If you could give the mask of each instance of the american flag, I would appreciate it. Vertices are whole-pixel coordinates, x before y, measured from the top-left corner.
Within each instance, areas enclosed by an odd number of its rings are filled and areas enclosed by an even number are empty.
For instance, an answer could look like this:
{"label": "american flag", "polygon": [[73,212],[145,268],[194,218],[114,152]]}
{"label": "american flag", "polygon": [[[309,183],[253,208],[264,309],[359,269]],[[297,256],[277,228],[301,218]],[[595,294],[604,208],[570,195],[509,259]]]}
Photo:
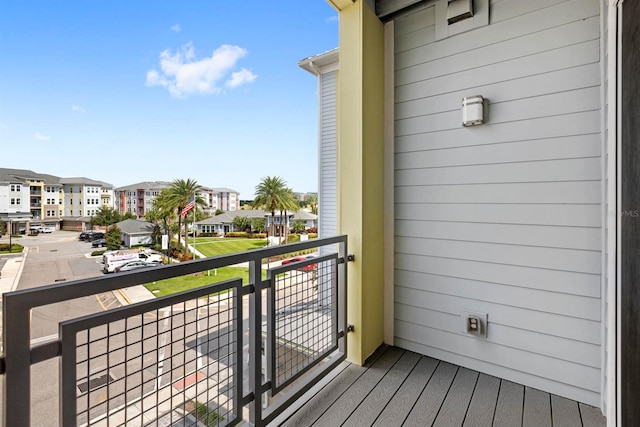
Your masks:
{"label": "american flag", "polygon": [[179,215],[181,216],[179,217],[185,217],[189,211],[195,207],[195,195],[194,197],[193,195],[187,204],[182,210]]}

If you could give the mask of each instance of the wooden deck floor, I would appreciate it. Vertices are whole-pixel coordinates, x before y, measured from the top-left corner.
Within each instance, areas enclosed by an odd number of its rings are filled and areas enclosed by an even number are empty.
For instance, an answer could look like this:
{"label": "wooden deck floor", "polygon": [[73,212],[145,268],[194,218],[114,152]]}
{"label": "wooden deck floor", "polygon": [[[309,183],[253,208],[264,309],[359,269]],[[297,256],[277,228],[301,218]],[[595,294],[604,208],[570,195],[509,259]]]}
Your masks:
{"label": "wooden deck floor", "polygon": [[367,367],[345,363],[340,367],[341,371],[313,397],[280,426],[439,426],[465,427],[500,426],[583,426],[588,427],[605,426],[606,422],[599,409],[534,389],[421,355],[395,347],[388,347],[376,353]]}

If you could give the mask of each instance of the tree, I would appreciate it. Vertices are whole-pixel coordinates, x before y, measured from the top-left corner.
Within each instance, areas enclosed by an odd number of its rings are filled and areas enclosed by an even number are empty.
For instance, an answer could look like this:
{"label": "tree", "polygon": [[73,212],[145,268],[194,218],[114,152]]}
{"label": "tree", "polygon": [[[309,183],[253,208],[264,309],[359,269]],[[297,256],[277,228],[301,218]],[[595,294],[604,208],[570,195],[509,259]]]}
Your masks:
{"label": "tree", "polygon": [[233,219],[232,223],[235,231],[245,231],[248,227],[250,230],[251,226],[251,223],[247,217],[239,216],[238,216]]}
{"label": "tree", "polygon": [[217,216],[224,213],[225,212],[220,209],[216,209],[214,215],[215,216]]}
{"label": "tree", "polygon": [[0,236],[4,235],[7,230],[7,226],[6,222],[0,219]]}
{"label": "tree", "polygon": [[92,216],[91,221],[92,225],[103,226],[108,226],[116,223],[121,221],[122,217],[117,210],[111,208],[106,206],[103,206],[97,210],[94,216]]}
{"label": "tree", "polygon": [[106,244],[107,250],[115,250],[120,249],[122,241],[122,235],[121,231],[118,226],[114,224],[109,227],[106,232],[105,237]]}
{"label": "tree", "polygon": [[292,228],[295,233],[299,233],[304,232],[306,228],[305,225],[304,221],[300,220],[294,220],[292,224]]}
{"label": "tree", "polygon": [[278,207],[280,211],[280,223],[281,231],[279,234],[280,239],[280,243],[282,243],[282,236],[284,233],[284,241],[287,242],[287,236],[288,232],[287,219],[290,212],[296,212],[299,210],[299,206],[297,203],[292,189],[288,188],[285,188],[282,194]]}
{"label": "tree", "polygon": [[[167,189],[168,193],[166,197],[166,203],[170,206],[176,209],[178,216],[178,230],[180,230],[182,219],[180,213],[185,207],[187,205],[191,198],[195,196],[195,205],[193,209],[197,209],[198,206],[206,206],[206,203],[204,199],[198,195],[202,188],[196,181],[189,178],[188,180],[180,179],[175,179]],[[185,217],[184,225],[185,253],[186,253],[187,244],[188,222]],[[178,247],[180,247],[180,231],[178,231]],[[194,215],[190,211],[187,215]]]}
{"label": "tree", "polygon": [[136,215],[135,215],[131,212],[126,212],[123,216],[122,214],[121,220],[130,219],[137,219]]}
{"label": "tree", "polygon": [[155,223],[151,236],[151,238],[154,245],[158,245],[161,241],[162,237],[162,233],[159,225]]}
{"label": "tree", "polygon": [[275,235],[275,211],[280,209],[282,199],[286,190],[286,182],[281,178],[268,176],[263,178],[261,182],[255,187],[255,196],[251,206],[255,209],[259,209],[261,208],[271,213],[271,222],[269,235]]}
{"label": "tree", "polygon": [[264,218],[252,218],[251,221],[251,227],[253,231],[257,231],[260,232],[266,229],[266,222]]}
{"label": "tree", "polygon": [[315,194],[311,194],[313,195],[310,195],[307,201],[308,205],[311,208],[311,212],[316,215],[318,214],[318,196]]}
{"label": "tree", "polygon": [[162,221],[165,233],[170,234],[171,225],[175,217],[175,208],[168,201],[169,193],[167,189],[163,189],[154,200],[152,208],[146,213],[145,218],[155,224]]}

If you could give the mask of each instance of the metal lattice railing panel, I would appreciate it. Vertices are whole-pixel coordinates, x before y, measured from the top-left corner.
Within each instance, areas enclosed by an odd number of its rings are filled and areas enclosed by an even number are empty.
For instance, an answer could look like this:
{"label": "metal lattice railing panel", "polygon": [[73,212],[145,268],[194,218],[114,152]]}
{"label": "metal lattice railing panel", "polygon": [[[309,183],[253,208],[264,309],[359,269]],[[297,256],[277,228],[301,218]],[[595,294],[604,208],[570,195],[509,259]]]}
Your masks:
{"label": "metal lattice railing panel", "polygon": [[337,254],[314,258],[273,269],[270,275],[272,285],[271,292],[273,311],[271,345],[272,393],[277,393],[302,375],[332,352],[338,348],[337,300],[338,290],[337,270],[338,264]]}
{"label": "metal lattice railing panel", "polygon": [[241,280],[237,279],[158,299],[62,323],[60,333],[63,338],[62,365],[63,424],[119,426],[168,425],[224,425],[237,422],[242,389],[241,354],[242,343],[241,296]]}

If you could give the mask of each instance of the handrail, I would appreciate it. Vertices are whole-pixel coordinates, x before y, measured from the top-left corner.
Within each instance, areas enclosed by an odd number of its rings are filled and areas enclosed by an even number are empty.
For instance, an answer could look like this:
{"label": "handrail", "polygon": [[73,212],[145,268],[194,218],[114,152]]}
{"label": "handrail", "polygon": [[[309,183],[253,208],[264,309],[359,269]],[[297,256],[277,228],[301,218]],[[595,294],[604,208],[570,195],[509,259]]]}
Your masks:
{"label": "handrail", "polygon": [[[249,295],[249,345],[250,355],[249,372],[251,389],[248,395],[237,396],[232,410],[238,415],[241,407],[249,403],[251,422],[255,425],[264,425],[273,419],[314,384],[313,378],[326,374],[346,357],[346,278],[347,236],[337,236],[219,256],[143,270],[48,285],[41,287],[10,292],[3,296],[4,355],[0,359],[0,374],[4,375],[4,391],[3,426],[30,426],[31,365],[57,357],[68,372],[75,367],[75,341],[61,331],[57,339],[32,347],[30,342],[31,320],[30,312],[33,308],[112,291],[132,286],[248,262],[249,270],[249,283],[235,288],[240,302],[243,295]],[[305,292],[298,302],[304,316],[315,316],[317,322],[324,322],[328,345],[318,349],[316,344],[300,341],[304,338],[305,330],[278,332],[276,328],[284,319],[278,320],[276,312],[289,300],[278,296],[281,292],[300,292],[303,287]],[[331,246],[338,246],[338,253],[322,255],[315,259],[270,269],[266,281],[261,276],[263,261],[271,257],[312,248]],[[101,313],[73,319],[60,324],[69,331],[75,331],[77,327],[91,328],[109,322],[115,309]],[[274,360],[275,355],[296,351],[290,347],[309,348],[298,355],[299,363],[284,373]],[[71,412],[61,396],[72,396],[76,386],[66,381],[64,388],[60,389],[61,413],[66,413],[68,423]],[[168,306],[194,297],[187,292],[164,298]],[[326,298],[322,310],[313,308],[308,300],[314,291],[317,299]],[[142,312],[158,309],[156,300],[136,306]],[[267,302],[267,329],[262,325],[263,297]],[[244,308],[239,304],[235,322],[242,321]],[[243,370],[241,362],[232,368],[237,376]],[[262,397],[272,401],[263,408]],[[266,363],[262,360],[262,350],[265,345]],[[299,334],[293,340],[285,334]],[[130,306],[125,312],[137,309]],[[297,276],[297,282],[288,279]],[[283,398],[276,398],[283,391]],[[196,319],[196,329],[200,322]]]}

